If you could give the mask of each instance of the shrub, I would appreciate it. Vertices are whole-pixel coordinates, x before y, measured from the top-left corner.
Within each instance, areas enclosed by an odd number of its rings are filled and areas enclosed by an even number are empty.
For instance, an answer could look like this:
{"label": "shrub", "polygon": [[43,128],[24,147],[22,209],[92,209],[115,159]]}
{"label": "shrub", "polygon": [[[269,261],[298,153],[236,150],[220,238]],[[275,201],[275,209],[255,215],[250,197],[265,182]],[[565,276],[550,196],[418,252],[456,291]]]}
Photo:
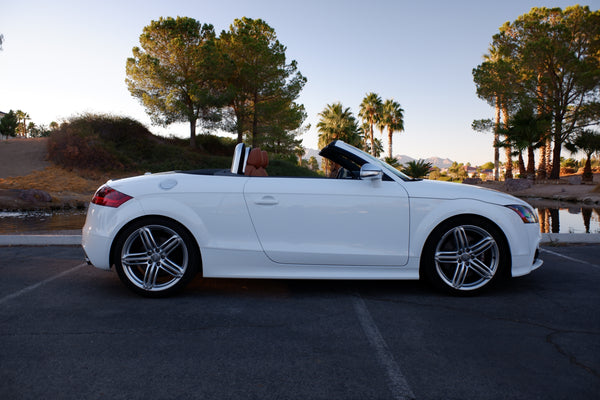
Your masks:
{"label": "shrub", "polygon": [[51,134],[48,145],[49,159],[56,164],[69,168],[109,170],[120,170],[125,169],[133,172],[146,171],[158,172],[168,170],[179,170],[209,168],[228,168],[235,144],[232,139],[208,135],[198,135],[199,150],[189,149],[189,141],[176,138],[162,138],[154,135],[141,123],[131,118],[107,115],[84,114],[62,124],[59,129]]}
{"label": "shrub", "polygon": [[286,160],[276,159],[270,161],[266,169],[270,176],[282,176],[293,177],[291,176],[317,177],[322,176],[318,174],[318,173],[307,168],[301,167],[295,163],[290,162]]}

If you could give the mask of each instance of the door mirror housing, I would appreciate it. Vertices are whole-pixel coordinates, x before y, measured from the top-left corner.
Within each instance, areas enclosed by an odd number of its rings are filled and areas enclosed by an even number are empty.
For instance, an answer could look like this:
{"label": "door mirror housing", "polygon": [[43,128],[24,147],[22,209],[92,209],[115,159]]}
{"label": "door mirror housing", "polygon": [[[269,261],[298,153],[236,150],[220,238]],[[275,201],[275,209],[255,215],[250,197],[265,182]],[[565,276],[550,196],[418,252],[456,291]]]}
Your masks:
{"label": "door mirror housing", "polygon": [[381,180],[383,176],[383,172],[380,167],[370,163],[365,163],[360,170],[360,180]]}

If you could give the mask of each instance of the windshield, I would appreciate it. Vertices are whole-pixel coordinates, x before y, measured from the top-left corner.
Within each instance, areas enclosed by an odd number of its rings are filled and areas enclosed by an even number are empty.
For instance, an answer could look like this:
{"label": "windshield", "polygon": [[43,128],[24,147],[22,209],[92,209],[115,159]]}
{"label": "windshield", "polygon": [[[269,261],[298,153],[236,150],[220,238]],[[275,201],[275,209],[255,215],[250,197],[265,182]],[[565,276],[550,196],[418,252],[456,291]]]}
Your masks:
{"label": "windshield", "polygon": [[354,148],[360,152],[362,157],[368,162],[376,165],[381,167],[384,171],[396,176],[403,180],[407,181],[416,180],[416,179],[404,174],[397,169],[393,167],[381,160],[361,150]]}

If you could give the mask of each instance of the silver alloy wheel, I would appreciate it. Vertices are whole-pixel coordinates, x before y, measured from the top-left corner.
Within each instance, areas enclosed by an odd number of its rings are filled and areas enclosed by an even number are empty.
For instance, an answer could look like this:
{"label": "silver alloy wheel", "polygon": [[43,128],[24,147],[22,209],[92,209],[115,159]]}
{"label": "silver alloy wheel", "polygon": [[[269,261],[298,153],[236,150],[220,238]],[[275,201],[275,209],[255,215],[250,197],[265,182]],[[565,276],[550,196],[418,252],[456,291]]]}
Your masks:
{"label": "silver alloy wheel", "polygon": [[163,291],[176,285],[183,277],[188,266],[189,258],[188,248],[180,235],[170,228],[162,225],[147,225],[137,229],[128,236],[123,246],[121,254],[121,263],[125,274],[130,282],[137,287],[145,291]]}
{"label": "silver alloy wheel", "polygon": [[492,235],[480,227],[472,225],[459,225],[446,232],[441,238],[436,246],[434,259],[437,274],[444,283],[454,289],[461,291],[475,290],[484,286],[495,276],[499,266],[500,255],[498,245]]}

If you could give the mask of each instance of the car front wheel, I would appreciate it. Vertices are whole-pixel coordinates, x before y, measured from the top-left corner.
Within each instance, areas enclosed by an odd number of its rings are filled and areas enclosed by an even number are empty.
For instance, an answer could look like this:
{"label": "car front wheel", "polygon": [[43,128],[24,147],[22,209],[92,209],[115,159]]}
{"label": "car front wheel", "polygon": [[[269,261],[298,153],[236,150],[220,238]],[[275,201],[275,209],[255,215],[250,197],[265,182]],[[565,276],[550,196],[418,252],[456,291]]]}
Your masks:
{"label": "car front wheel", "polygon": [[149,297],[163,297],[179,291],[197,274],[200,258],[193,237],[180,225],[170,220],[156,217],[137,221],[127,227],[116,239],[113,258],[118,275],[122,282],[136,293]]}
{"label": "car front wheel", "polygon": [[486,220],[473,217],[466,217],[458,219],[447,221],[434,230],[427,241],[424,250],[422,264],[422,271],[431,283],[436,287],[452,294],[461,295],[475,294],[490,287],[507,274],[510,262],[508,248],[502,235],[498,228]]}

